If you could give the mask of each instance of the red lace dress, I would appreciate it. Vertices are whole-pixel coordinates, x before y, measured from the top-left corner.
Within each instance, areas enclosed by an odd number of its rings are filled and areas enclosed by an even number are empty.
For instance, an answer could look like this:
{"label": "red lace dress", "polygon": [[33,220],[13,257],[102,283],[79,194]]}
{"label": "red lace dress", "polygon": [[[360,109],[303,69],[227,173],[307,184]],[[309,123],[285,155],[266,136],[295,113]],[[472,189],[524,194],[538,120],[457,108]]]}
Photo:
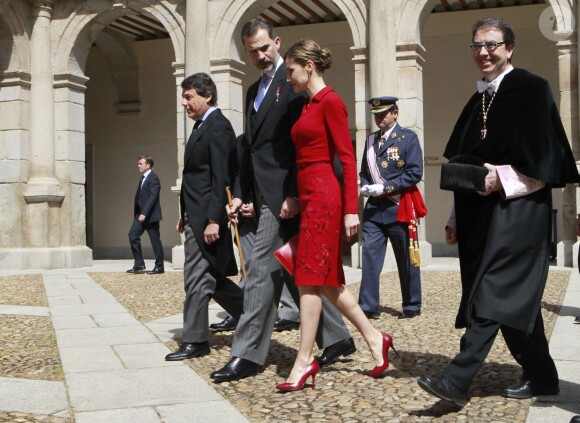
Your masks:
{"label": "red lace dress", "polygon": [[[301,211],[298,251],[294,277],[296,285],[325,285],[337,287],[345,283],[341,253],[341,242],[344,222],[343,214],[358,213],[358,195],[355,158],[348,126],[347,111],[342,99],[329,87],[325,87],[315,95],[311,101],[306,100],[301,116],[292,129],[292,138],[296,146],[298,191]],[[336,153],[343,167],[344,188],[342,189],[334,172],[332,162]]]}

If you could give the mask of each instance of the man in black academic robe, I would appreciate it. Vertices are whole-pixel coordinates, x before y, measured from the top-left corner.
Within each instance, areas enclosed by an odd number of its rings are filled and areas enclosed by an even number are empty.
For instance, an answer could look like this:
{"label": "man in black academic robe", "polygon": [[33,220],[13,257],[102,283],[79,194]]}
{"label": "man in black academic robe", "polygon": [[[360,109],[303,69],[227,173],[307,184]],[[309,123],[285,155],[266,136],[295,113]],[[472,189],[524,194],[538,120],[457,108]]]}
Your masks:
{"label": "man in black academic robe", "polygon": [[[517,385],[504,389],[501,395],[518,399],[559,392],[558,375],[549,351],[540,309],[542,297],[548,274],[552,201],[550,188],[580,181],[580,177],[549,86],[545,80],[522,69],[513,68],[510,62],[515,46],[515,37],[509,24],[501,19],[488,18],[474,24],[472,46],[474,61],[485,77],[477,83],[483,91],[474,94],[465,107],[453,131],[444,154],[447,159],[466,154],[480,159],[488,171],[485,181],[485,192],[454,192],[456,225],[446,228],[448,243],[458,242],[462,285],[462,296],[455,327],[467,328],[460,345],[460,351],[438,379],[424,376],[418,381],[421,387],[435,396],[463,405],[467,402],[467,392],[475,375],[483,363],[500,329],[510,351],[523,370],[522,379]],[[519,192],[509,194],[513,184],[503,171],[516,175]]]}

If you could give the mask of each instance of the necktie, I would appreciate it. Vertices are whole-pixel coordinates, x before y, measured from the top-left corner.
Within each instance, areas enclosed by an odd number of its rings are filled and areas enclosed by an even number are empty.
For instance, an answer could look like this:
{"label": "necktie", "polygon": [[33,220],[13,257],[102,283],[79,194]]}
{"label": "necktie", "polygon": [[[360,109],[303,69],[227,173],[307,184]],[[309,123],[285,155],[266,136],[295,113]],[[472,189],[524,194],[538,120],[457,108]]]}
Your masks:
{"label": "necktie", "polygon": [[478,80],[477,83],[477,88],[479,93],[484,93],[482,92],[487,91],[490,95],[494,93],[497,89],[497,84],[496,80],[492,81],[491,83],[483,80]]}
{"label": "necktie", "polygon": [[142,175],[139,181],[139,183],[137,193],[137,197],[139,197],[141,192],[141,188],[143,183],[144,177],[144,175]]}
{"label": "necktie", "polygon": [[193,131],[197,130],[202,123],[203,121],[204,120],[200,119],[196,121],[193,128]]}
{"label": "necktie", "polygon": [[263,74],[260,80],[258,91],[256,98],[255,97],[254,107],[256,111],[258,110],[266,94],[267,89],[267,85],[270,78],[267,74]]}

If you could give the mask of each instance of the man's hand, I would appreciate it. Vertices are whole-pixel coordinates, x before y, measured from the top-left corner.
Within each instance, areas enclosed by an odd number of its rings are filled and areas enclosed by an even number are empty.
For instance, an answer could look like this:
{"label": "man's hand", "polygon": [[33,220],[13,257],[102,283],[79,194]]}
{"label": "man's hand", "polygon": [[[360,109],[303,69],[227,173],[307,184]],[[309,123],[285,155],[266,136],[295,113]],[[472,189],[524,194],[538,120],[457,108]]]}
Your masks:
{"label": "man's hand", "polygon": [[478,192],[480,195],[485,196],[489,195],[494,192],[502,189],[502,185],[497,172],[496,166],[487,163],[483,165],[488,169],[488,173],[485,178],[485,183],[486,191],[482,192]]}
{"label": "man's hand", "polygon": [[360,226],[360,222],[358,214],[344,214],[344,222],[345,234],[348,242],[356,235],[358,231]]}
{"label": "man's hand", "polygon": [[178,233],[182,234],[184,231],[184,224],[182,219],[180,218],[179,218],[176,225],[176,229]]}
{"label": "man's hand", "polygon": [[446,225],[445,230],[445,239],[447,244],[449,245],[453,245],[457,244],[456,229]]}
{"label": "man's hand", "polygon": [[236,224],[238,223],[238,213],[242,204],[242,200],[239,198],[234,198],[232,201],[232,206],[227,205],[227,203],[225,207],[227,216],[230,222]]}
{"label": "man's hand", "polygon": [[254,211],[253,203],[246,203],[241,206],[240,211],[243,217],[249,218],[255,216],[256,216],[255,209]]}
{"label": "man's hand", "polygon": [[384,194],[384,188],[383,184],[373,184],[368,186],[368,192],[370,196],[376,197]]}
{"label": "man's hand", "polygon": [[209,221],[204,231],[204,242],[209,245],[210,245],[219,239],[219,225],[217,222]]}
{"label": "man's hand", "polygon": [[294,198],[290,197],[286,197],[282,204],[280,215],[279,215],[281,219],[290,219],[297,215],[300,210],[300,206],[298,201]]}
{"label": "man's hand", "polygon": [[146,217],[145,215],[141,214],[138,217],[138,221],[142,223],[145,221]]}

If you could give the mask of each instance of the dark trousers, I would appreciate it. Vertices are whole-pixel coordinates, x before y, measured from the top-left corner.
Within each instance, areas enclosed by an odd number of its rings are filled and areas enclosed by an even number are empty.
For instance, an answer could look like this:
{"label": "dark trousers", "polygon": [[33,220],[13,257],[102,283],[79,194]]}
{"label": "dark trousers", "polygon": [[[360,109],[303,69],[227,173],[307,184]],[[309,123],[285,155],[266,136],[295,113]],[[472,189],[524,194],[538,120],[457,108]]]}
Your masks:
{"label": "dark trousers", "polygon": [[136,216],[129,231],[128,235],[134,260],[134,266],[145,266],[141,246],[141,237],[146,230],[148,233],[155,257],[155,268],[164,268],[164,254],[159,231],[159,222],[143,223],[138,221],[138,216]]}
{"label": "dark trousers", "polygon": [[554,362],[549,353],[548,342],[545,335],[543,320],[539,311],[532,334],[530,334],[487,319],[472,318],[470,325],[461,339],[460,346],[460,351],[444,371],[442,375],[450,380],[466,394],[477,372],[482,366],[500,329],[510,352],[523,370],[522,379],[535,382],[547,386],[558,385],[558,374]]}
{"label": "dark trousers", "polygon": [[411,265],[409,255],[409,245],[408,224],[397,222],[387,224],[379,223],[373,220],[365,220],[362,225],[363,233],[362,264],[362,276],[359,297],[359,303],[364,312],[376,313],[380,311],[379,296],[379,280],[385,257],[388,239],[390,240],[397,264],[402,298],[402,307],[404,311],[412,312],[421,311],[421,287],[420,268]]}

